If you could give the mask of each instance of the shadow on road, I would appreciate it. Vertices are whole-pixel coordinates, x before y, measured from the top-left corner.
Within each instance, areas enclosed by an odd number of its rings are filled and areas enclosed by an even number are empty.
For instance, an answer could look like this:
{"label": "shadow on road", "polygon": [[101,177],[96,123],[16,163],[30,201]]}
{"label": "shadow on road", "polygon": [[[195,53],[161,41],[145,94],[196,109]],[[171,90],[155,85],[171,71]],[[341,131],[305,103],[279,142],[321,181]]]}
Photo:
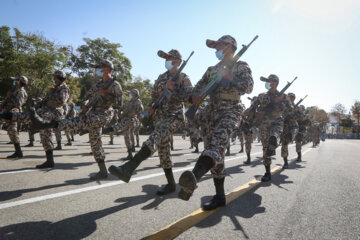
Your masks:
{"label": "shadow on road", "polygon": [[[250,218],[257,214],[265,213],[265,208],[261,206],[262,197],[255,192],[260,185],[249,191],[249,192],[235,200],[225,207],[224,207],[207,218],[203,221],[196,225],[196,227],[201,228],[207,228],[212,227],[216,225],[222,221],[223,217],[227,217],[230,218],[234,226],[234,229],[242,232],[243,236],[247,239],[249,238],[245,230],[241,225],[239,217],[242,218]],[[209,201],[213,196],[206,196],[201,199],[202,203]]]}

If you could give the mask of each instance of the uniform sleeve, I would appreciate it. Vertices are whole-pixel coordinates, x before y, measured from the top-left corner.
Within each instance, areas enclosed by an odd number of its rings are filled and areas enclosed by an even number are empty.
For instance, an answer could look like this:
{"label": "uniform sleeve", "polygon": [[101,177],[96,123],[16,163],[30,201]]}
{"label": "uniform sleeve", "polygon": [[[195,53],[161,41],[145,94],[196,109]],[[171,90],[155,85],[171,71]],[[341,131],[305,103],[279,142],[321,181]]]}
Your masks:
{"label": "uniform sleeve", "polygon": [[253,91],[253,87],[254,83],[253,81],[251,69],[249,67],[245,62],[240,62],[236,65],[236,69],[234,71],[234,76],[232,83],[236,89],[241,93],[239,94],[245,94],[245,93],[249,94]]}
{"label": "uniform sleeve", "polygon": [[121,86],[118,82],[114,82],[111,87],[110,95],[109,93],[107,96],[107,97],[112,98],[113,103],[114,101],[113,107],[114,107],[118,108],[122,106],[123,102],[122,90]]}
{"label": "uniform sleeve", "polygon": [[27,95],[25,91],[18,91],[14,96],[9,99],[9,103],[14,107],[16,108],[20,108],[26,103],[27,99]]}

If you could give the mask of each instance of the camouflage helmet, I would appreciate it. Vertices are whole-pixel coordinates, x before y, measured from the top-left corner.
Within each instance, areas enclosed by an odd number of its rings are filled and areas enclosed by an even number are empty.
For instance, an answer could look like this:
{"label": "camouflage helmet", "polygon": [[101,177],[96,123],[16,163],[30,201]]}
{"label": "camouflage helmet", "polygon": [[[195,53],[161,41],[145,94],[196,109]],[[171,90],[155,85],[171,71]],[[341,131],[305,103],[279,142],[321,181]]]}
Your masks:
{"label": "camouflage helmet", "polygon": [[131,93],[136,95],[138,98],[139,94],[139,91],[137,89],[133,89],[132,88]]}
{"label": "camouflage helmet", "polygon": [[237,43],[234,37],[233,37],[229,35],[224,35],[216,41],[214,40],[207,39],[206,41],[206,45],[210,48],[216,48],[216,46],[220,43],[231,44],[236,50],[237,48]]}
{"label": "camouflage helmet", "polygon": [[111,69],[112,70],[114,69],[114,65],[113,65],[112,61],[108,60],[103,60],[99,63],[101,64],[90,63],[90,65],[89,63],[90,67],[94,68],[107,67]]}
{"label": "camouflage helmet", "polygon": [[279,83],[279,79],[277,75],[273,74],[270,74],[268,78],[264,77],[261,76],[260,79],[261,81],[268,82],[275,82]]}
{"label": "camouflage helmet", "polygon": [[180,60],[182,59],[182,55],[181,54],[178,50],[174,49],[171,50],[167,53],[161,50],[159,50],[157,54],[158,54],[159,57],[167,59],[167,58],[172,57]]}
{"label": "camouflage helmet", "polygon": [[66,73],[62,70],[58,70],[56,71],[52,74],[51,75],[55,77],[56,76],[60,78],[61,80],[65,80],[67,77]]}
{"label": "camouflage helmet", "polygon": [[22,76],[18,77],[11,77],[12,81],[13,80],[19,81],[26,86],[27,84],[28,86],[28,78],[25,76]]}
{"label": "camouflage helmet", "polygon": [[289,98],[290,97],[291,97],[295,99],[296,97],[297,96],[293,93],[291,92],[287,94]]}

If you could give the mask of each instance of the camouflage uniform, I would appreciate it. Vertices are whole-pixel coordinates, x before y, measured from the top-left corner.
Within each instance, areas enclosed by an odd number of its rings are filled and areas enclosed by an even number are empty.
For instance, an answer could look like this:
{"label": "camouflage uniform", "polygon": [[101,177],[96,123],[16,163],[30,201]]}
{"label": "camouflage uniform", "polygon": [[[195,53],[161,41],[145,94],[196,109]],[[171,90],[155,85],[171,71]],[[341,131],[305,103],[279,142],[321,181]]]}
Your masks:
{"label": "camouflage uniform", "polygon": [[298,119],[297,119],[299,127],[299,129],[298,133],[295,138],[296,150],[299,156],[301,153],[303,141],[305,141],[305,138],[307,127],[310,123],[310,121],[305,114],[305,108],[304,106],[300,106],[296,108],[297,113]]}
{"label": "camouflage uniform", "polygon": [[[263,163],[266,167],[271,165],[271,157],[272,153],[276,148],[279,142],[281,134],[283,130],[283,115],[284,111],[292,108],[290,102],[285,94],[279,96],[281,99],[281,103],[277,104],[273,101],[275,97],[279,95],[279,92],[272,93],[268,91],[269,92],[260,94],[257,98],[257,102],[259,106],[259,111],[257,113],[264,114],[264,118],[261,122],[259,127],[262,145],[263,145]],[[275,137],[276,141],[275,145],[270,144],[269,141],[270,137]],[[279,81],[277,76],[272,74],[268,79],[270,79]],[[273,109],[269,110],[266,108],[271,104],[275,106]]]}
{"label": "camouflage uniform", "polygon": [[[119,111],[118,109],[114,109],[114,112],[113,117],[109,124],[109,126],[112,126],[118,123],[119,121]],[[114,137],[114,132],[110,132],[109,134],[110,138],[110,140],[109,144],[111,144],[112,146]]]}
{"label": "camouflage uniform", "polygon": [[134,133],[136,137],[136,139],[137,145],[135,146],[139,147],[139,138],[140,130],[142,126],[142,122],[141,122],[143,118],[143,114],[141,113],[139,113],[136,118],[136,120],[134,132]]}
{"label": "camouflage uniform", "polygon": [[[74,118],[78,115],[78,111],[74,108],[75,104],[73,103],[68,104],[72,106],[70,108],[66,115],[66,119],[70,119]],[[71,130],[65,129],[65,134],[67,138],[69,144],[70,142],[71,144],[71,136],[73,136],[74,132],[75,131]]]}
{"label": "camouflage uniform", "polygon": [[[70,119],[63,119],[58,121],[58,129],[60,130],[69,129],[67,130],[86,129],[89,131],[89,138],[92,151],[94,157],[97,163],[105,161],[105,154],[104,150],[102,146],[101,133],[102,127],[109,123],[113,116],[113,110],[112,106],[116,106],[118,107],[122,105],[122,90],[121,86],[118,81],[113,81],[110,86],[106,90],[106,95],[102,97],[97,93],[102,89],[106,83],[99,79],[94,85],[87,93],[85,99],[89,99],[88,104],[87,102],[86,107],[90,109],[86,114],[82,114],[77,117]],[[111,79],[106,80],[111,82]]]}
{"label": "camouflage uniform", "polygon": [[[22,106],[26,103],[28,96],[26,91],[24,87],[23,86],[19,88],[18,88],[14,91],[10,97],[6,98],[3,107],[3,112],[13,112],[11,113],[19,112],[17,113],[22,112]],[[18,144],[19,142],[18,126],[18,122],[15,120],[11,120],[6,123],[7,129],[6,129],[11,142],[14,144]]]}
{"label": "camouflage uniform", "polygon": [[[296,109],[294,104],[290,102],[291,108],[287,110],[286,109],[286,114],[284,114],[284,124],[283,131],[281,135],[281,141],[282,145],[281,150],[281,157],[286,158],[287,158],[289,154],[288,151],[288,144],[292,142],[297,134],[298,130],[298,125],[297,120],[298,118]],[[293,95],[295,100],[295,95],[289,92],[288,96],[292,96]]]}
{"label": "camouflage uniform", "polygon": [[[240,100],[240,96],[246,93],[251,93],[253,88],[253,82],[250,69],[246,62],[239,61],[235,65],[232,72],[234,78],[229,87],[220,86],[215,91],[213,98],[211,98],[206,110],[206,114],[208,117],[208,127],[204,138],[205,148],[201,156],[207,156],[213,159],[216,163],[211,172],[214,178],[222,178],[225,176],[224,159],[225,151],[229,143],[231,134],[233,131],[243,110],[243,105]],[[196,85],[193,91],[193,95],[199,95],[201,90],[209,83],[212,75],[222,67],[219,63],[217,65],[208,68],[200,81]]]}
{"label": "camouflage uniform", "polygon": [[[37,109],[37,114],[45,120],[57,120],[62,119],[65,111],[64,110],[63,105],[67,102],[69,98],[70,90],[64,81],[58,85],[52,88],[47,94],[43,100],[41,108]],[[45,151],[53,150],[52,133],[52,129],[44,129],[40,131],[40,137],[43,147]]]}
{"label": "camouflage uniform", "polygon": [[[184,121],[183,104],[188,98],[192,90],[192,86],[189,77],[185,73],[181,73],[175,85],[174,93],[169,100],[163,103],[155,112],[154,116],[155,124],[155,128],[148,138],[143,144],[147,146],[151,150],[151,155],[157,150],[160,160],[160,166],[165,169],[170,169],[172,166],[170,151],[171,147],[171,136]],[[160,77],[155,81],[152,93],[152,102],[155,102],[160,96],[165,88],[166,82],[171,79],[172,75],[173,74],[168,71],[158,76]]]}
{"label": "camouflage uniform", "polygon": [[133,99],[131,99],[124,104],[122,108],[122,117],[121,122],[111,127],[114,129],[114,132],[122,132],[124,136],[125,144],[128,150],[131,150],[135,144],[134,143],[134,134],[135,124],[137,120],[137,115],[143,112],[144,109],[141,101],[138,95]]}

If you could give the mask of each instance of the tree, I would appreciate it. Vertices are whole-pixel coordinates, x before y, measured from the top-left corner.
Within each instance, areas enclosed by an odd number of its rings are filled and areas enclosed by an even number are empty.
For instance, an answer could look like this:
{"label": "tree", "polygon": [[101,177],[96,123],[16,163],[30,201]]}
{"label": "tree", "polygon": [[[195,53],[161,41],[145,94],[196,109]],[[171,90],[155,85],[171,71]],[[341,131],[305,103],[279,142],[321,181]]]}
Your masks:
{"label": "tree", "polygon": [[330,114],[334,116],[335,117],[336,117],[338,123],[340,124],[341,122],[341,120],[344,116],[346,112],[346,109],[344,105],[340,103],[338,103],[334,105],[332,109]]}
{"label": "tree", "polygon": [[357,119],[357,123],[359,126],[360,122],[359,124],[360,120],[360,101],[356,100],[354,104],[351,108],[352,115]]}
{"label": "tree", "polygon": [[149,79],[143,79],[139,76],[132,78],[135,80],[130,80],[127,84],[123,86],[124,98],[124,100],[129,100],[128,94],[129,94],[132,89],[136,89],[139,90],[140,98],[144,106],[144,109],[148,109],[150,105],[151,101],[151,94],[153,87]]}
{"label": "tree", "polygon": [[[3,86],[0,90],[0,95],[4,97],[6,93],[11,87],[11,82],[10,77],[24,75],[29,78],[29,85],[27,88],[29,98],[40,96],[44,96],[49,88],[53,85],[51,81],[52,77],[48,75],[58,69],[65,69],[69,67],[71,63],[69,60],[71,56],[71,47],[69,46],[56,45],[53,41],[48,40],[40,34],[28,33],[23,33],[15,27],[14,30],[14,35],[10,35],[10,28],[6,26],[2,26],[0,29],[0,54],[4,56],[4,60],[0,62],[0,84]],[[70,89],[74,92],[78,92],[78,87],[75,82],[70,85]]]}
{"label": "tree", "polygon": [[321,109],[320,109],[316,106],[312,106],[307,108],[307,111],[311,119],[316,122],[320,122],[324,123],[329,121],[329,119],[328,115],[325,110]]}

